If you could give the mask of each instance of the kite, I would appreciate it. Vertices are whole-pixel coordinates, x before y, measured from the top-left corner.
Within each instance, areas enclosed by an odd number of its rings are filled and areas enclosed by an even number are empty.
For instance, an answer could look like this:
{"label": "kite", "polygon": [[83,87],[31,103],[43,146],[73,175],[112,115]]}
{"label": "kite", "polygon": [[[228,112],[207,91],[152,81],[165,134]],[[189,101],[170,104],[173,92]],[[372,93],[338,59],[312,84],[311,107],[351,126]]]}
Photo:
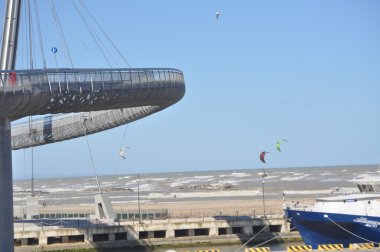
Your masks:
{"label": "kite", "polygon": [[221,16],[221,12],[219,11],[218,11],[216,13],[216,18],[218,21],[220,14]]}
{"label": "kite", "polygon": [[269,152],[263,151],[260,153],[260,160],[264,163],[266,163],[265,158],[266,153],[270,153]]}
{"label": "kite", "polygon": [[283,139],[279,140],[278,140],[276,144],[276,149],[280,152],[281,152],[281,148],[280,148],[282,143],[285,142],[287,142],[287,140]]}
{"label": "kite", "polygon": [[130,147],[122,147],[119,152],[119,156],[124,159],[126,159],[126,158],[125,154],[126,148],[130,149],[128,148]]}

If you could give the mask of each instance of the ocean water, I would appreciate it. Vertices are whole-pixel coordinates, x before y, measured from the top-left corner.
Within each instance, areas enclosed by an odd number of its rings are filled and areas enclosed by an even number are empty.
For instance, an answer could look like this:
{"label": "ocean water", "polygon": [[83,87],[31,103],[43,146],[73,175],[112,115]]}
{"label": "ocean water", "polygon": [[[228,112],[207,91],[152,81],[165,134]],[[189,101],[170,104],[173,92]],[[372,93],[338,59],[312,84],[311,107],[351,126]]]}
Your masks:
{"label": "ocean water", "polygon": [[[162,202],[217,199],[260,199],[262,195],[262,187],[261,170],[252,169],[247,170],[198,171],[194,172],[162,173],[140,174],[140,202]],[[360,165],[356,166],[315,167],[266,169],[265,188],[265,194],[267,198],[282,198],[284,192],[285,196],[299,197],[306,196],[311,197],[324,196],[343,191],[347,193],[357,191],[355,180],[363,175],[377,173],[378,165]],[[98,192],[95,177],[86,177],[55,178],[47,179],[35,179],[35,190],[39,196],[40,201],[50,205],[62,205],[66,204],[85,205],[92,205],[94,201],[93,196]],[[107,192],[111,201],[114,205],[132,203],[137,203],[138,176],[133,174],[119,175],[99,176],[102,189]],[[13,184],[14,194],[14,203],[16,207],[25,204],[25,198],[30,194],[31,182],[28,178],[24,180],[15,180]]]}

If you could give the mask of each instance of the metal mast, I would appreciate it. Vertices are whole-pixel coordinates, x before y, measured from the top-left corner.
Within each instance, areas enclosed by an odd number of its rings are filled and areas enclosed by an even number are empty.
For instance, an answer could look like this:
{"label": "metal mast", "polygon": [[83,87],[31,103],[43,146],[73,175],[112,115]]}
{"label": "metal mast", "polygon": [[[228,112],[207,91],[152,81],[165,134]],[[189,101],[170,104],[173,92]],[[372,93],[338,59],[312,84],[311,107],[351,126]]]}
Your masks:
{"label": "metal mast", "polygon": [[[0,251],[14,251],[13,204],[13,192],[12,169],[11,136],[11,122],[9,118],[5,118],[0,115],[0,217]],[[7,2],[1,50],[0,63],[0,70],[15,70],[17,45],[20,13],[21,5],[21,0],[8,0]],[[3,80],[6,80],[6,76],[1,76]],[[7,81],[3,81],[3,85],[7,85]]]}

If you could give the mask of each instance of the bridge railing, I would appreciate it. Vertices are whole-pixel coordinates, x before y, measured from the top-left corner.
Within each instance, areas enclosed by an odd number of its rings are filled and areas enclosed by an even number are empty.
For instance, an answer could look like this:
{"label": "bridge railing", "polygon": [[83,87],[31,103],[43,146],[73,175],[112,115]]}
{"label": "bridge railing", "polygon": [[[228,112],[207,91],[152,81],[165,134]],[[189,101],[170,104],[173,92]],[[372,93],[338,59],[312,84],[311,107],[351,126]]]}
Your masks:
{"label": "bridge railing", "polygon": [[163,82],[175,82],[184,83],[183,73],[179,70],[170,68],[127,68],[125,69],[57,69],[35,70],[0,70],[0,93],[5,94],[11,92],[28,91],[32,91],[33,86],[38,85],[42,92],[58,92],[74,90],[76,91],[85,90],[89,90],[109,88],[115,87],[115,85],[145,85],[154,82],[158,83]]}

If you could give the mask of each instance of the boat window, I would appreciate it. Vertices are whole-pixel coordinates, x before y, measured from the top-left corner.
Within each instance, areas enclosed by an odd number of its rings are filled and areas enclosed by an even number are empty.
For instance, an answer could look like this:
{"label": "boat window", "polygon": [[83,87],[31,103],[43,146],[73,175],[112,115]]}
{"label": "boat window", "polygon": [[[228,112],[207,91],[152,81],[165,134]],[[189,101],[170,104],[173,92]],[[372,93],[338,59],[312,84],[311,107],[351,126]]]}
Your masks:
{"label": "boat window", "polygon": [[375,184],[374,186],[373,184],[375,192],[380,192],[380,185],[379,184]]}
{"label": "boat window", "polygon": [[375,192],[375,191],[374,187],[370,184],[358,184],[359,190],[362,192]]}
{"label": "boat window", "polygon": [[367,186],[368,185],[363,184],[362,187],[363,187],[363,191],[367,192],[368,191]]}
{"label": "boat window", "polygon": [[362,192],[364,191],[361,184],[357,184],[359,191]]}

